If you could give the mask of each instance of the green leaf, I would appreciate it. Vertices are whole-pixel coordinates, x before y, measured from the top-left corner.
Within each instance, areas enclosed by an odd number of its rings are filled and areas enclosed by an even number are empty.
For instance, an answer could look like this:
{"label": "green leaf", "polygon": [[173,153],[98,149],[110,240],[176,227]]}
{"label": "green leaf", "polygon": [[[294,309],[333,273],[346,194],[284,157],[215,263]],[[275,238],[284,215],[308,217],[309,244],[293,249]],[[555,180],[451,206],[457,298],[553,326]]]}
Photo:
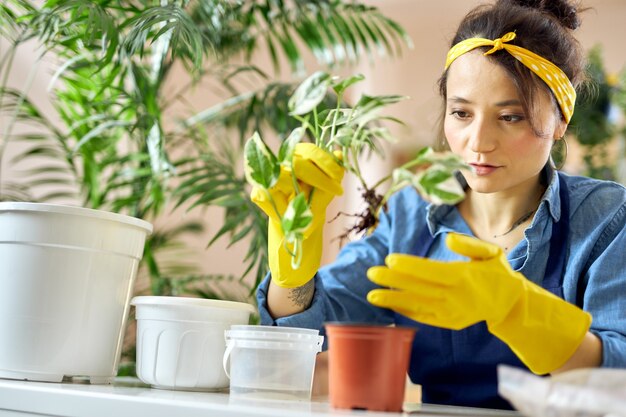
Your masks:
{"label": "green leaf", "polygon": [[320,120],[324,120],[321,125],[324,127],[330,127],[334,126],[337,127],[345,124],[351,121],[351,117],[353,113],[353,110],[349,108],[334,108],[332,109],[327,109],[320,111],[318,116]]}
{"label": "green leaf", "polygon": [[204,110],[187,119],[183,122],[183,126],[188,128],[201,123],[210,123],[222,116],[224,112],[250,100],[256,94],[250,92],[235,96],[223,101],[219,104]]}
{"label": "green leaf", "polygon": [[[292,72],[296,73],[304,71],[304,67],[301,55],[295,42],[290,33],[289,26],[284,23],[281,25],[276,25],[273,29],[283,49],[283,51],[288,60],[291,65]],[[277,32],[282,29],[282,33]]]}
{"label": "green leaf", "polygon": [[337,143],[344,147],[350,147],[355,134],[355,130],[350,127],[343,127],[338,130],[333,139]]}
{"label": "green leaf", "polygon": [[291,166],[294,151],[297,144],[300,143],[305,133],[305,128],[299,127],[292,131],[288,138],[282,142],[279,150],[278,159],[279,162],[287,166]]}
{"label": "green leaf", "polygon": [[181,59],[190,71],[196,71],[201,69],[204,56],[207,51],[211,51],[213,45],[203,45],[203,36],[198,27],[184,10],[174,2],[162,7],[156,6],[150,7],[128,21],[130,29],[123,43],[123,48],[129,56],[137,55],[141,57],[146,51],[148,45],[153,44],[158,45],[159,40],[168,40],[162,45],[176,57]]}
{"label": "green leaf", "polygon": [[105,132],[112,129],[122,127],[128,127],[131,123],[120,121],[108,121],[98,125],[83,136],[82,136],[73,149],[73,153],[78,153],[81,148],[91,140],[99,137]]}
{"label": "green leaf", "polygon": [[276,157],[265,143],[256,131],[251,138],[246,143],[244,149],[244,169],[246,177],[249,183],[265,189],[269,189],[277,182],[280,175],[280,165]]}
{"label": "green leaf", "polygon": [[426,147],[419,152],[417,156],[413,161],[416,163],[425,164],[435,164],[444,168],[451,172],[461,169],[471,170],[473,168],[465,163],[461,157],[451,152],[435,152],[431,147]]}
{"label": "green leaf", "polygon": [[393,170],[392,176],[393,188],[396,190],[407,185],[412,184],[414,179],[415,175],[414,173],[404,168],[398,168]]}
{"label": "green leaf", "polygon": [[390,47],[388,42],[383,35],[383,39],[379,36],[380,32],[376,32],[376,27],[368,21],[367,16],[357,16],[354,23],[360,25],[365,32],[367,36],[376,46],[379,56],[383,57],[387,55],[387,50],[384,46]]}
{"label": "green leaf", "polygon": [[448,204],[452,205],[457,203],[462,200],[465,196],[464,190],[453,173],[446,167],[435,163],[425,170],[417,173],[413,180],[413,184],[423,197],[427,200],[437,205],[444,204]]}
{"label": "green leaf", "polygon": [[[465,196],[463,188],[457,179],[456,172],[460,169],[471,169],[471,167],[465,164],[461,158],[451,152],[435,152],[429,146],[420,150],[416,157],[399,168],[393,171],[391,189],[395,191],[407,185],[414,186],[423,198],[435,204],[454,204],[462,200]],[[407,169],[414,166],[422,167],[416,174]]]}
{"label": "green leaf", "polygon": [[[233,231],[240,226],[244,220],[248,217],[248,213],[244,211],[239,213],[235,216],[225,219],[226,220],[220,229],[212,238],[207,247],[212,245],[214,243],[220,238],[226,234],[232,234]],[[229,246],[233,244],[232,240]]]}
{"label": "green leaf", "polygon": [[361,74],[357,74],[348,77],[348,78],[343,79],[338,82],[333,84],[332,87],[338,96],[342,95],[345,90],[352,85],[359,82],[364,80],[366,78]]}
{"label": "green leaf", "polygon": [[318,13],[316,17],[316,22],[320,31],[323,33],[325,40],[327,49],[331,50],[334,58],[335,63],[341,63],[345,61],[347,53],[343,44],[338,40],[333,31],[333,27],[329,26],[329,22],[325,17],[323,13]]}
{"label": "green leaf", "polygon": [[294,235],[304,233],[305,229],[312,223],[313,215],[308,205],[304,194],[300,193],[290,201],[288,206],[283,216],[281,223],[282,229],[285,235],[290,234]]}
{"label": "green leaf", "polygon": [[302,40],[313,53],[318,61],[327,65],[331,64],[333,60],[332,54],[325,48],[323,39],[317,27],[305,14],[301,14],[297,22],[295,22],[294,28]]}
{"label": "green leaf", "polygon": [[328,19],[329,22],[338,36],[341,40],[346,54],[347,60],[352,63],[356,63],[358,61],[357,46],[357,42],[350,28],[346,22],[346,18],[340,13],[334,12]]}
{"label": "green leaf", "polygon": [[297,88],[289,101],[288,106],[291,115],[303,115],[309,113],[319,105],[326,96],[329,87],[332,81],[332,77],[327,73],[319,70],[310,76]]}
{"label": "green leaf", "polygon": [[408,98],[407,96],[394,95],[370,96],[363,94],[357,104],[356,103],[353,118],[354,122],[360,126],[363,126],[375,120],[383,118],[379,114],[381,109],[386,106],[397,103]]}

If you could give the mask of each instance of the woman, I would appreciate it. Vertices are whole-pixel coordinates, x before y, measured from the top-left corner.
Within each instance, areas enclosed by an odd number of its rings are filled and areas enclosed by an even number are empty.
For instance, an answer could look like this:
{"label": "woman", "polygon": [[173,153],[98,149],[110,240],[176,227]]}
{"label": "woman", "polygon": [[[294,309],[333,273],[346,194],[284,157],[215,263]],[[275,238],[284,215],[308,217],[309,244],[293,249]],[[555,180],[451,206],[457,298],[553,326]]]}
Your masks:
{"label": "woman", "polygon": [[[623,290],[626,279],[626,231],[626,190],[618,184],[565,175],[552,168],[550,152],[555,143],[560,144],[574,109],[575,89],[585,77],[581,48],[571,33],[579,24],[577,10],[566,1],[500,0],[493,5],[479,7],[464,17],[452,42],[440,86],[445,108],[443,128],[449,148],[475,169],[461,173],[467,185],[467,198],[456,206],[430,206],[411,188],[403,189],[392,198],[375,231],[365,238],[345,246],[334,263],[318,270],[325,205],[341,190],[342,170],[329,155],[310,144],[298,145],[295,170],[302,183],[316,188],[312,202],[317,221],[307,232],[304,251],[308,256],[297,271],[291,269],[288,254],[282,249],[280,228],[274,218],[270,222],[270,277],[260,286],[258,296],[262,323],[322,329],[324,321],[353,321],[416,326],[419,330],[415,339],[409,375],[414,382],[422,385],[423,402],[499,408],[511,408],[497,393],[496,366],[502,364],[525,367],[540,375],[581,367],[626,367],[626,297]],[[268,204],[260,190],[253,190],[252,199],[264,209]],[[280,185],[271,193],[285,203],[290,196]]]}

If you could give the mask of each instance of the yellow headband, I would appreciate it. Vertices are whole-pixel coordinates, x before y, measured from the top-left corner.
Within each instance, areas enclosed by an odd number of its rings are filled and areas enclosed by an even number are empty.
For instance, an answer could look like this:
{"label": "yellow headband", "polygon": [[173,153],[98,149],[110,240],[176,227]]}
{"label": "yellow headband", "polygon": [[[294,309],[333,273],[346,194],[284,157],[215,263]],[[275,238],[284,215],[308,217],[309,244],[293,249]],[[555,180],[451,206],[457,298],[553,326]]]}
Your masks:
{"label": "yellow headband", "polygon": [[517,59],[545,82],[554,94],[567,123],[569,123],[574,111],[574,106],[576,98],[576,91],[568,78],[564,72],[554,64],[538,55],[524,48],[517,46],[504,43],[513,40],[517,35],[513,32],[509,32],[502,37],[494,40],[479,38],[470,38],[458,43],[451,48],[448,53],[445,68],[446,69],[450,66],[452,62],[460,56],[480,46],[492,46],[491,50],[487,51],[484,55],[489,55],[499,50],[504,49]]}

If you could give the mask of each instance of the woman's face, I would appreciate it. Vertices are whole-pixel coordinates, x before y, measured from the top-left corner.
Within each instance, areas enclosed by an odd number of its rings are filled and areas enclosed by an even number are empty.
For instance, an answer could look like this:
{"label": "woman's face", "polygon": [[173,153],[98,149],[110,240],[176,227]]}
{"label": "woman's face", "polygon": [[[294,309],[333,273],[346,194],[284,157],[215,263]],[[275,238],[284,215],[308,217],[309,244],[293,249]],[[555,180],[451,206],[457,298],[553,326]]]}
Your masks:
{"label": "woman's face", "polygon": [[471,190],[483,193],[520,190],[538,182],[539,175],[548,160],[553,139],[560,138],[567,126],[557,118],[555,108],[548,93],[539,94],[535,124],[543,136],[538,136],[534,131],[524,111],[515,86],[503,68],[484,57],[480,51],[472,51],[461,56],[452,63],[447,73],[447,98],[444,131],[451,150],[462,157],[464,161],[475,168],[475,173],[463,172]]}

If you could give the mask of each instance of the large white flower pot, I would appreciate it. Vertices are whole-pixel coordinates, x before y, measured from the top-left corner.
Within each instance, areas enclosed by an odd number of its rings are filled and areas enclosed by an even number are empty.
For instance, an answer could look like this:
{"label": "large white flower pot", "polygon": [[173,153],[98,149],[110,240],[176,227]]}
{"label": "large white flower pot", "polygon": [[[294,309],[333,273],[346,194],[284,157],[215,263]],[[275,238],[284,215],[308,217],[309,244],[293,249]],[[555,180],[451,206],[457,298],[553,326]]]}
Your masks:
{"label": "large white flower pot", "polygon": [[152,225],[140,219],[102,211],[67,206],[31,203],[0,203],[0,378],[4,378],[59,382],[65,377],[83,377],[94,383],[108,383],[117,373],[134,280],[147,236],[152,232]]}

